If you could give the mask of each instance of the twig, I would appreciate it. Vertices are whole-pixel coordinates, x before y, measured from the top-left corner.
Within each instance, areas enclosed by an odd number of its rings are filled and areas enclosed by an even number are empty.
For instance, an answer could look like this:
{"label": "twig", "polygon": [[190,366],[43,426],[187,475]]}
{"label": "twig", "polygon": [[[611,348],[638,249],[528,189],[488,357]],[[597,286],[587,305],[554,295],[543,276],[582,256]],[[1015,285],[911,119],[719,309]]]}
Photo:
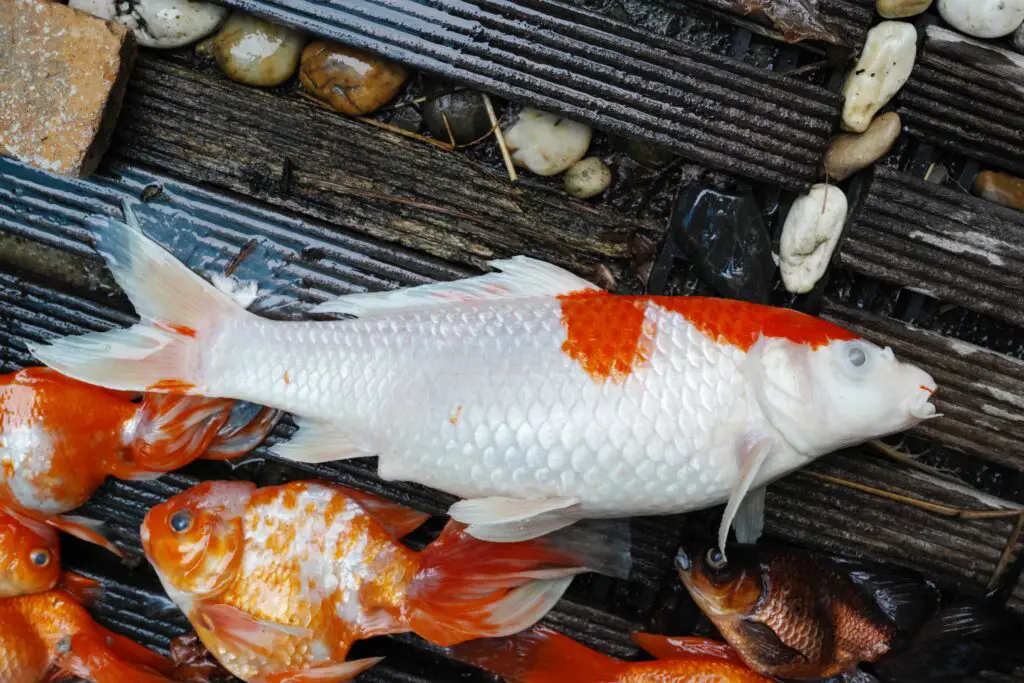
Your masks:
{"label": "twig", "polygon": [[800,67],[796,67],[792,69],[777,72],[779,75],[792,76],[815,70],[824,66],[828,66],[829,62],[828,60],[820,60]]}
{"label": "twig", "polygon": [[497,124],[495,124],[482,136],[470,142],[462,144],[456,145],[456,149],[461,149],[473,146],[485,140],[493,134],[498,128]]}
{"label": "twig", "polygon": [[872,448],[894,461],[907,465],[909,467],[963,486],[964,482],[959,478],[924,463],[919,462],[916,458],[893,447],[880,440],[873,440],[867,443]]}
{"label": "twig", "polygon": [[512,182],[517,182],[518,178],[502,132],[498,124],[498,120],[492,103],[487,93],[481,93],[488,115],[495,133],[496,139],[504,161],[509,177]]}
{"label": "twig", "polygon": [[968,510],[922,500],[861,484],[836,477],[815,472],[804,472],[809,476],[835,484],[905,504],[947,517],[973,520],[1006,518],[1021,515],[1024,510],[1020,509],[1006,510]]}
{"label": "twig", "polygon": [[1003,576],[1013,557],[1014,552],[1024,527],[1024,512],[1018,515],[1018,519],[1011,532],[1008,538],[1002,554],[988,584],[988,589],[993,590],[999,586]]}
{"label": "twig", "polygon": [[357,117],[357,120],[394,133],[436,146],[449,151],[453,150],[454,146],[447,142],[427,137],[418,133],[406,130],[392,124],[381,122],[369,117]]}
{"label": "twig", "polygon": [[447,117],[446,113],[442,111],[441,113],[442,121],[444,125],[450,141],[452,148],[455,148],[456,142]]}

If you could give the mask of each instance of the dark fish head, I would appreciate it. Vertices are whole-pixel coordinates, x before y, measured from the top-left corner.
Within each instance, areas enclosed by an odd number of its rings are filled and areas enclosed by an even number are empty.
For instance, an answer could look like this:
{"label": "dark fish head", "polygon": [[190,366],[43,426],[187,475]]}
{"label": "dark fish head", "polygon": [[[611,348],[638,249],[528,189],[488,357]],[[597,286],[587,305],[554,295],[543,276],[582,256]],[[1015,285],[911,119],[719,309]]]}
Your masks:
{"label": "dark fish head", "polygon": [[752,546],[738,546],[729,548],[728,561],[716,545],[704,547],[683,547],[679,549],[675,562],[680,578],[697,604],[713,621],[718,617],[741,617],[753,611],[763,595],[764,587],[756,549]]}

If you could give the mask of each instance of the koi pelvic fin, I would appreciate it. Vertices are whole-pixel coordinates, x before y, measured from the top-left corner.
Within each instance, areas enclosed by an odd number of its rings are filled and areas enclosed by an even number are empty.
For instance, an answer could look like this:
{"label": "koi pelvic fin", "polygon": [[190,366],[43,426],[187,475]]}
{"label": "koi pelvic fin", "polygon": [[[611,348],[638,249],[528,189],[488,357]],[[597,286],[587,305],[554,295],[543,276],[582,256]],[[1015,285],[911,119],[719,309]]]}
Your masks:
{"label": "koi pelvic fin", "polygon": [[476,640],[464,643],[451,648],[451,654],[455,658],[500,676],[509,683],[565,683],[569,681],[585,681],[589,683],[608,683],[617,680],[623,663],[588,648],[565,636],[546,628],[538,628],[508,638]]}
{"label": "koi pelvic fin", "polygon": [[129,206],[124,206],[126,223],[104,216],[91,216],[87,222],[97,235],[97,248],[115,279],[131,300],[142,321],[130,328],[66,338],[48,344],[29,344],[31,352],[45,364],[72,378],[111,389],[183,394],[202,393],[202,379],[199,375],[199,346],[211,330],[229,320],[252,315],[229,296],[201,278],[142,232]]}
{"label": "koi pelvic fin", "polygon": [[464,525],[454,521],[449,523],[439,538],[422,552],[420,568],[407,587],[409,627],[420,636],[438,645],[453,645],[473,638],[509,635],[530,627],[547,614],[568,587],[575,575],[587,571],[598,571],[619,575],[629,571],[628,528],[625,522],[588,524],[540,539],[515,543],[494,544],[479,540],[468,534]]}

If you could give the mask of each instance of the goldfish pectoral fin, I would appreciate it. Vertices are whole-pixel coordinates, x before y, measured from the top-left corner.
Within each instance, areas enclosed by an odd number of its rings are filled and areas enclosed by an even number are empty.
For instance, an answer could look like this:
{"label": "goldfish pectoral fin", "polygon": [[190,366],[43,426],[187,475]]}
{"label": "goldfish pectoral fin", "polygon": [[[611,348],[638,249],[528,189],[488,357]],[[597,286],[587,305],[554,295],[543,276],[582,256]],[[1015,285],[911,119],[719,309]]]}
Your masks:
{"label": "goldfish pectoral fin", "polygon": [[760,538],[764,525],[764,511],[767,487],[763,486],[749,491],[743,499],[732,522],[736,535],[736,540],[743,544],[753,544]]}
{"label": "goldfish pectoral fin", "polygon": [[326,666],[320,666],[306,669],[286,671],[271,675],[251,679],[251,683],[342,683],[351,679],[382,661],[384,657],[372,657],[363,659],[344,662]]}
{"label": "goldfish pectoral fin", "polygon": [[490,525],[524,521],[542,515],[574,506],[578,503],[577,499],[569,497],[542,499],[527,499],[504,497],[490,497],[485,498],[461,500],[452,505],[448,512],[452,519],[467,525]]}
{"label": "goldfish pectoral fin", "polygon": [[788,645],[768,626],[760,622],[741,619],[739,623],[739,629],[742,634],[753,659],[765,666],[779,666],[796,662],[807,662],[806,656],[798,650]]}
{"label": "goldfish pectoral fin", "polygon": [[708,657],[737,662],[741,661],[735,650],[726,643],[699,637],[673,637],[641,632],[632,633],[632,639],[635,644],[650,655],[659,659],[679,659],[697,656]]}
{"label": "goldfish pectoral fin", "polygon": [[67,592],[79,603],[86,606],[92,605],[102,597],[104,590],[100,583],[92,579],[73,572],[64,572],[61,576],[59,588]]}
{"label": "goldfish pectoral fin", "polygon": [[273,429],[282,417],[283,412],[272,408],[263,407],[248,421],[237,424],[231,421],[220,429],[213,441],[204,453],[202,458],[212,460],[221,460],[234,458],[246,454],[260,444]]}
{"label": "goldfish pectoral fin", "polygon": [[726,552],[726,544],[730,527],[745,497],[753,486],[759,473],[776,445],[775,438],[757,432],[753,432],[745,435],[740,441],[737,454],[739,469],[737,479],[732,489],[718,532],[718,545],[724,556]]}
{"label": "goldfish pectoral fin", "polygon": [[120,558],[124,558],[125,554],[107,537],[109,531],[103,522],[83,517],[68,515],[63,516],[32,512],[31,515],[51,526],[72,536],[104,548]]}
{"label": "goldfish pectoral fin", "polygon": [[392,314],[398,311],[425,310],[450,305],[455,302],[554,297],[574,292],[598,289],[595,285],[555,265],[521,256],[492,261],[488,264],[500,271],[466,279],[381,292],[349,294],[323,303],[314,308],[312,312],[354,315],[363,318]]}
{"label": "goldfish pectoral fin", "polygon": [[141,666],[165,676],[173,677],[175,667],[172,661],[130,639],[108,630],[100,628],[100,633],[103,637],[106,644],[119,659],[130,664]]}
{"label": "goldfish pectoral fin", "polygon": [[170,683],[170,679],[146,667],[124,661],[107,645],[107,640],[102,633],[81,632],[64,638],[58,645],[55,666],[72,677],[76,677],[97,683]]}
{"label": "goldfish pectoral fin", "polygon": [[417,529],[429,519],[431,515],[406,507],[364,491],[336,485],[335,488],[342,489],[344,494],[356,502],[372,517],[386,528],[388,532],[396,538],[401,538]]}
{"label": "goldfish pectoral fin", "polygon": [[237,608],[228,605],[203,603],[195,607],[195,618],[196,624],[210,631],[221,642],[236,652],[259,657],[268,657],[290,639],[297,638],[302,639],[309,638],[313,635],[309,630],[257,619]]}
{"label": "goldfish pectoral fin", "polygon": [[331,424],[297,417],[295,421],[299,429],[289,440],[276,445],[271,449],[276,455],[289,460],[308,463],[321,463],[367,456],[372,454],[359,449],[342,430]]}

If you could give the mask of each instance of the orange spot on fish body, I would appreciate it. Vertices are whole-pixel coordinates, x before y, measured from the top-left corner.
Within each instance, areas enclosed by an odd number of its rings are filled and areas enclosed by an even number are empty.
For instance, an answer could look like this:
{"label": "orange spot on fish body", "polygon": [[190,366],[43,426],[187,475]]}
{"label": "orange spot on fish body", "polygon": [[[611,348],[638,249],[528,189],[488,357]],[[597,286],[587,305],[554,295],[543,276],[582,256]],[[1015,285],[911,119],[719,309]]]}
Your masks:
{"label": "orange spot on fish body", "polygon": [[449,419],[451,425],[455,426],[459,423],[463,410],[463,405],[457,405],[453,413]]}
{"label": "orange spot on fish body", "polygon": [[147,391],[160,391],[176,393],[186,393],[196,388],[195,384],[190,383],[174,379],[163,379],[147,387]]}
{"label": "orange spot on fish body", "polygon": [[562,350],[579,363],[594,380],[621,382],[637,368],[648,362],[656,333],[654,323],[645,318],[649,305],[654,305],[682,316],[710,339],[747,351],[761,336],[779,338],[817,348],[836,340],[850,340],[858,338],[855,334],[829,322],[793,310],[725,299],[703,297],[621,296],[599,291],[580,291],[561,296],[561,319],[567,335]]}
{"label": "orange spot on fish body", "polygon": [[290,384],[290,375],[288,371],[285,371],[283,376],[283,380],[285,384]]}
{"label": "orange spot on fish body", "polygon": [[155,325],[156,327],[182,335],[193,338],[197,337],[197,332],[195,329],[188,326],[166,321],[157,321]]}

